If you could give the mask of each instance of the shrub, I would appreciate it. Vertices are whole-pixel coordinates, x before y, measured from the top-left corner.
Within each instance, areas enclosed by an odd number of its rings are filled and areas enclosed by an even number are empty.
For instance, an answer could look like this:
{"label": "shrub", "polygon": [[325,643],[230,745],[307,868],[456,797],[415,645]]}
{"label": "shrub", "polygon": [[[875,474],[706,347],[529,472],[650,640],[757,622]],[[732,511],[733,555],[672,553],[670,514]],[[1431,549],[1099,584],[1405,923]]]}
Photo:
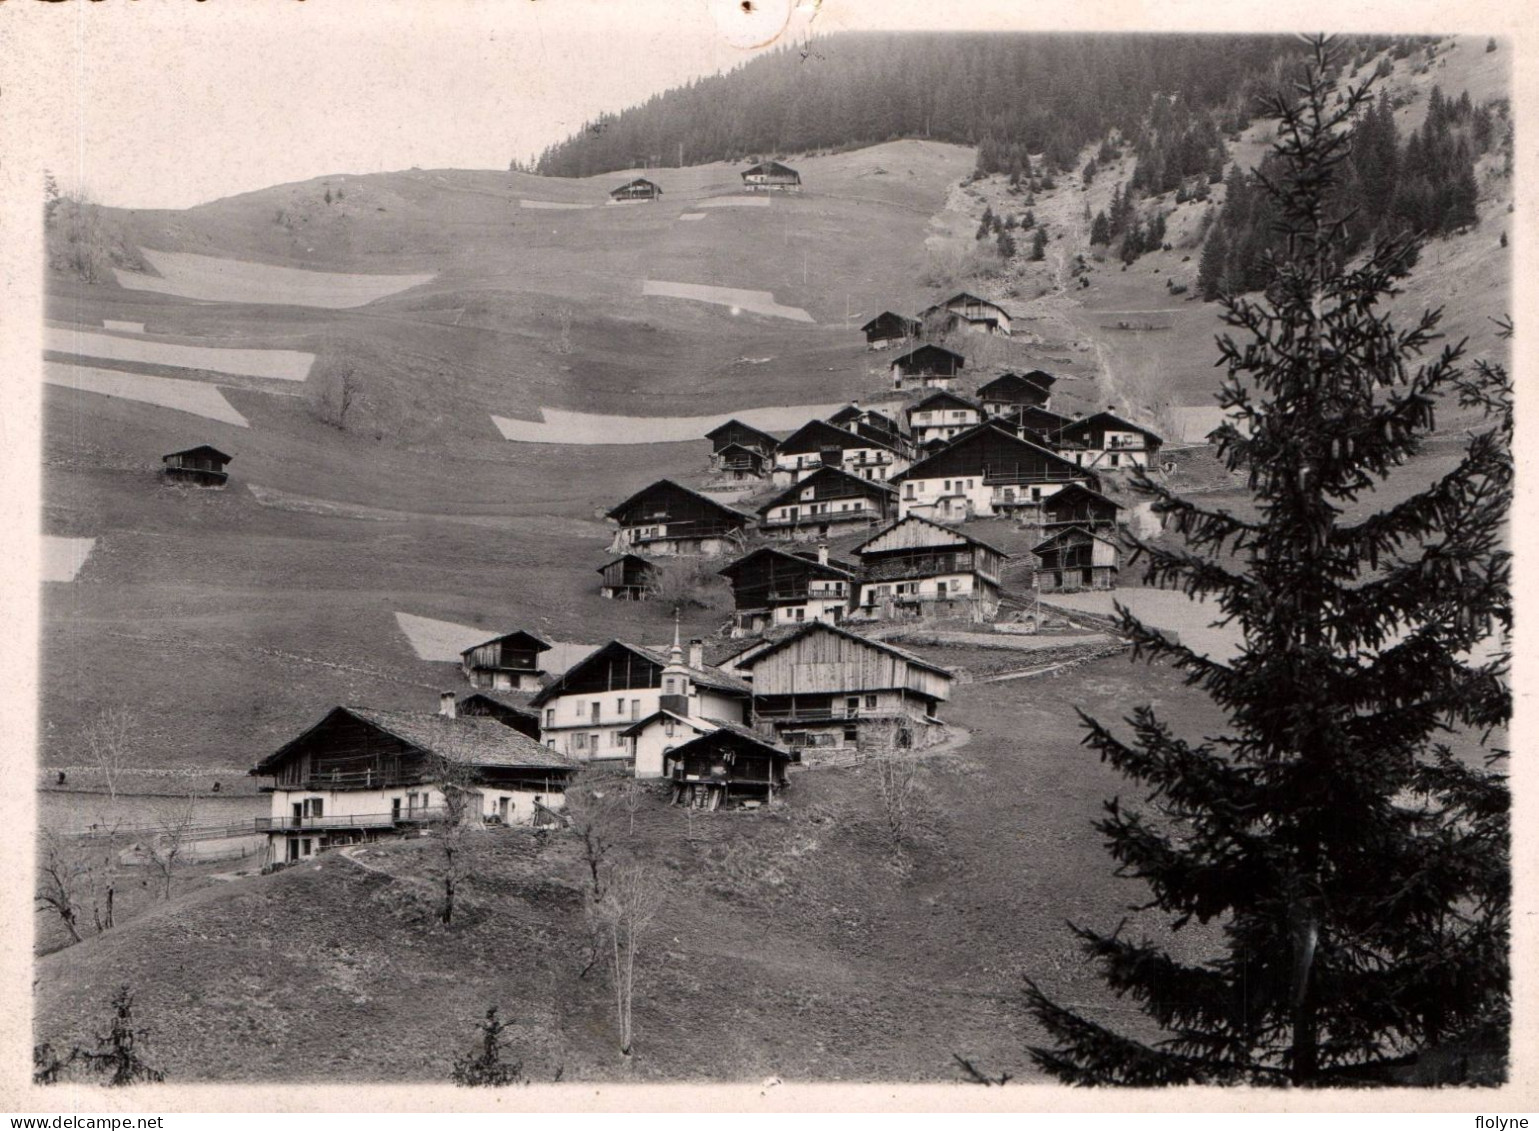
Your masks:
{"label": "shrub", "polygon": [[674,607],[694,607],[714,611],[724,611],[731,607],[731,593],[729,583],[717,573],[711,559],[681,556],[657,563],[651,574],[649,590],[651,598]]}
{"label": "shrub", "polygon": [[517,1083],[521,1078],[522,1062],[505,1063],[502,1059],[502,1034],[509,1025],[497,1018],[498,1008],[491,1005],[480,1025],[481,1049],[477,1055],[456,1058],[450,1077],[456,1085],[467,1087],[499,1087]]}

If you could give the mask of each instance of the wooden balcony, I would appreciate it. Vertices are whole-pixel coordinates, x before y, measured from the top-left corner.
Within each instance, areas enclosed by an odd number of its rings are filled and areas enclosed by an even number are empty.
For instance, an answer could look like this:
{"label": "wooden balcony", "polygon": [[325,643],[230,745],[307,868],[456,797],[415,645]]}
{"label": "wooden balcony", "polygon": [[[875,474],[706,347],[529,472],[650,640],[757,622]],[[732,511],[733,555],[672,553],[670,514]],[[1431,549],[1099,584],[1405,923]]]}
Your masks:
{"label": "wooden balcony", "polygon": [[322,815],[301,817],[258,817],[254,819],[255,831],[262,832],[334,830],[392,828],[398,824],[419,823],[443,819],[447,810],[440,808],[402,809],[399,813],[347,814]]}

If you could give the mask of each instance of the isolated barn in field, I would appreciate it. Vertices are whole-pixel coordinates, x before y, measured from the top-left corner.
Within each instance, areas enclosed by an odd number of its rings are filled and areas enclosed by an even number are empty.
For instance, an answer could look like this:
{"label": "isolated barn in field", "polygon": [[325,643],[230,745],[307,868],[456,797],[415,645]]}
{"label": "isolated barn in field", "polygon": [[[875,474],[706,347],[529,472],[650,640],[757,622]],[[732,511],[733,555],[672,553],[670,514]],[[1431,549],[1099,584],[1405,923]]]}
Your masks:
{"label": "isolated barn in field", "polygon": [[1110,589],[1115,588],[1120,560],[1118,544],[1109,535],[1080,526],[1070,526],[1054,533],[1032,548],[1038,560],[1037,588],[1044,593],[1090,589]]}
{"label": "isolated barn in field", "polygon": [[1004,373],[981,386],[975,395],[989,416],[1011,418],[1026,408],[1047,408],[1051,399],[1051,388],[1058,378],[1041,370],[1034,370],[1027,374]]}
{"label": "isolated barn in field", "polygon": [[766,546],[756,549],[718,572],[732,584],[734,603],[734,634],[757,633],[773,626],[820,620],[837,624],[843,619],[854,596],[856,574],[854,565],[830,560],[826,547],[804,555]]}
{"label": "isolated barn in field", "polygon": [[771,499],[758,510],[760,532],[770,538],[791,541],[806,541],[825,538],[888,520],[896,514],[897,494],[894,488],[879,480],[866,479],[836,467],[826,466],[818,468]]}
{"label": "isolated barn in field", "polygon": [[721,726],[675,748],[665,756],[665,774],[673,784],[672,797],[674,802],[713,810],[732,802],[769,803],[787,784],[787,767],[794,758],[791,751],[746,727]]}
{"label": "isolated barn in field", "polygon": [[453,693],[443,694],[439,714],[338,707],[250,770],[253,776],[271,778],[271,817],[257,819],[257,828],[267,833],[269,863],[289,863],[312,856],[322,849],[414,830],[427,824],[456,819],[507,824],[529,822],[561,804],[566,781],[575,766],[555,752],[493,718],[459,716]]}
{"label": "isolated barn in field", "polygon": [[206,444],[196,447],[164,455],[162,472],[167,480],[194,484],[199,486],[220,487],[225,485],[228,479],[227,466],[234,458]]}
{"label": "isolated barn in field", "polygon": [[1099,471],[1115,471],[1154,466],[1162,443],[1161,437],[1152,431],[1118,417],[1109,410],[1077,420],[1060,430],[1054,438],[1053,445],[1059,454],[1081,466]]}
{"label": "isolated barn in field", "polygon": [[634,759],[639,753],[627,730],[663,709],[686,719],[707,718],[736,722],[746,721],[751,691],[743,681],[704,663],[702,643],[692,641],[687,652],[676,642],[668,651],[613,640],[589,655],[536,694],[530,705],[541,712],[541,730],[544,743],[578,761]]}
{"label": "isolated barn in field", "polygon": [[777,191],[788,192],[801,190],[801,178],[797,171],[781,162],[772,160],[755,164],[741,173],[744,189],[751,192]]}
{"label": "isolated barn in field", "polygon": [[656,564],[646,557],[632,553],[626,553],[606,563],[597,570],[601,575],[600,594],[607,599],[638,600],[645,599],[651,591],[655,576]]}
{"label": "isolated barn in field", "polygon": [[887,749],[926,746],[944,735],[936,715],[940,704],[949,697],[953,677],[949,671],[885,642],[866,639],[839,627],[817,622],[751,653],[743,663],[753,682],[755,728],[801,754],[801,761],[815,762],[819,756],[841,752],[878,753]]}
{"label": "isolated barn in field", "polygon": [[861,327],[861,331],[865,334],[869,349],[877,350],[896,346],[919,336],[922,330],[922,323],[917,319],[898,314],[891,311],[885,311]]}
{"label": "isolated barn in field", "polygon": [[464,695],[458,702],[458,714],[465,717],[480,717],[493,719],[535,740],[540,740],[539,715],[530,705],[530,696],[511,692],[483,690]]}
{"label": "isolated barn in field", "polygon": [[999,304],[967,292],[962,292],[920,312],[920,318],[926,326],[938,332],[945,332],[955,329],[1008,336],[1012,333],[1012,322],[1010,313]]}
{"label": "isolated barn in field", "polygon": [[984,541],[918,516],[909,516],[873,536],[853,551],[860,564],[860,592],[856,611],[872,619],[893,619],[917,616],[963,614],[979,620],[991,620],[999,609],[1002,568],[1009,555]]}
{"label": "isolated barn in field", "polygon": [[540,666],[539,653],[550,650],[551,644],[537,635],[520,630],[501,635],[461,652],[462,671],[472,686],[485,689],[536,691],[542,686],[543,671]]}
{"label": "isolated barn in field", "polygon": [[983,421],[983,412],[979,405],[949,390],[937,390],[911,405],[906,412],[910,434],[918,446],[925,448],[937,442],[948,441]]}
{"label": "isolated barn in field", "polygon": [[1081,484],[1071,483],[1044,499],[1041,504],[1040,524],[1046,527],[1077,525],[1092,530],[1116,527],[1122,506],[1099,492]]}
{"label": "isolated barn in field", "polygon": [[750,516],[664,478],[637,492],[608,512],[608,517],[620,527],[610,547],[610,552],[618,554],[642,550],[651,555],[692,555],[715,556],[733,552],[740,548],[744,529],[752,522]]}
{"label": "isolated barn in field", "polygon": [[838,427],[825,421],[813,420],[804,425],[783,441],[776,453],[773,479],[777,486],[787,486],[826,466],[836,467],[863,478],[874,480],[886,480],[909,465],[907,458],[888,443],[883,434],[867,426],[861,426],[859,431]]}
{"label": "isolated barn in field", "polygon": [[644,178],[637,178],[618,187],[610,192],[611,199],[617,202],[640,201],[646,201],[655,200],[663,194],[663,190],[656,183]]}
{"label": "isolated barn in field", "polygon": [[939,451],[919,461],[897,477],[900,518],[918,514],[938,521],[953,522],[1002,514],[1035,517],[1043,500],[1072,481],[1095,487],[1100,485],[1094,474],[1046,448],[1019,437],[993,422],[987,422],[953,439]]}
{"label": "isolated barn in field", "polygon": [[950,388],[952,383],[965,366],[965,357],[960,353],[932,344],[925,344],[895,359],[889,369],[895,388],[901,388],[906,384],[916,384],[933,388]]}

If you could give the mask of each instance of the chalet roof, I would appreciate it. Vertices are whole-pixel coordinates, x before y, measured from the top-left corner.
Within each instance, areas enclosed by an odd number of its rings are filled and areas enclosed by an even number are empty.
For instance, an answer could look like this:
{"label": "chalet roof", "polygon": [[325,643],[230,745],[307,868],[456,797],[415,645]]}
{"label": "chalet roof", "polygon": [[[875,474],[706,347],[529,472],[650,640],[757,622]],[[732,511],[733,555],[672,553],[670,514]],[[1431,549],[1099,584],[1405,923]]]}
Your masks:
{"label": "chalet roof", "polygon": [[757,163],[742,171],[741,176],[746,177],[756,174],[775,175],[783,175],[788,174],[799,179],[799,173],[787,165],[776,160],[772,160]]}
{"label": "chalet roof", "polygon": [[854,548],[852,552],[858,556],[872,543],[882,538],[895,529],[908,524],[922,524],[944,532],[956,540],[980,546],[997,554],[1004,558],[1010,558],[1010,554],[992,544],[968,534],[954,527],[935,522],[921,515],[911,514],[886,527]]}
{"label": "chalet roof", "polygon": [[965,356],[955,351],[930,343],[918,347],[894,359],[892,363],[893,367],[903,367],[907,363],[917,366],[924,363],[919,359],[928,358],[934,358],[940,360],[936,355],[943,355],[954,362],[954,369],[961,369],[965,367]]}
{"label": "chalet roof", "polygon": [[765,454],[761,449],[748,447],[738,442],[734,441],[726,444],[717,450],[717,454],[720,454],[732,451],[737,451],[761,458],[767,458]]}
{"label": "chalet roof", "polygon": [[572,770],[575,764],[554,751],[491,718],[471,716],[451,717],[436,713],[386,711],[340,705],[311,727],[257,764],[252,774],[270,774],[297,746],[341,713],[394,737],[422,752],[470,767],[479,768],[530,768]]}
{"label": "chalet roof", "polygon": [[658,719],[670,718],[703,733],[707,728],[715,729],[715,722],[694,718],[664,709],[659,709],[620,732],[623,737],[633,737],[639,734]]}
{"label": "chalet roof", "polygon": [[874,436],[855,433],[841,428],[822,420],[810,420],[780,444],[779,451],[786,454],[795,454],[820,451],[824,448],[836,447],[844,450],[858,448],[877,447],[893,450],[887,442]]}
{"label": "chalet roof", "polygon": [[1003,373],[980,387],[976,394],[981,400],[994,396],[1007,396],[1012,393],[1020,392],[1029,387],[1043,393],[1049,392],[1050,386],[1058,381],[1056,377],[1039,369],[1024,375],[1013,372]]}
{"label": "chalet roof", "polygon": [[1056,453],[1000,427],[994,420],[987,420],[956,436],[940,450],[923,458],[892,478],[889,482],[896,482],[927,478],[924,472],[930,463],[964,449],[969,443],[992,432],[999,438],[1011,444],[1018,445],[1051,464],[1057,464],[1072,469],[1078,475],[1087,475],[1086,471]]}
{"label": "chalet roof", "polygon": [[916,666],[952,679],[953,673],[945,668],[927,661],[908,651],[883,641],[868,638],[822,621],[812,621],[772,644],[752,657],[751,663],[756,663],[768,656],[784,649],[809,634],[823,632],[841,636],[865,646],[897,657]]}
{"label": "chalet roof", "polygon": [[531,706],[532,693],[519,693],[503,690],[487,690],[474,691],[462,697],[458,702],[461,706],[475,699],[484,699],[506,709],[534,718],[538,718],[538,713]]}
{"label": "chalet roof", "polygon": [[[561,694],[569,681],[609,656],[616,650],[624,650],[661,667],[670,667],[669,650],[636,645],[616,640],[612,640],[585,657],[534,695],[530,706],[539,707]],[[692,682],[700,686],[737,695],[750,695],[751,691],[747,683],[713,667],[695,667],[685,664],[684,668]]]}
{"label": "chalet roof", "polygon": [[778,441],[771,434],[733,418],[706,432],[705,437],[713,440],[722,434],[735,427],[761,437],[771,445],[778,445]]}
{"label": "chalet roof", "polygon": [[670,753],[675,758],[694,745],[711,746],[726,741],[736,744],[745,744],[778,758],[790,759],[794,756],[789,749],[744,726],[722,720],[710,719],[704,720],[714,724],[714,729],[674,748]]}
{"label": "chalet roof", "polygon": [[163,458],[163,462],[179,456],[205,456],[228,463],[234,458],[207,444],[166,454]]}
{"label": "chalet roof", "polygon": [[1110,497],[1079,482],[1071,482],[1061,488],[1046,499],[1043,503],[1050,504],[1057,503],[1075,494],[1080,494],[1119,510],[1125,508]]}
{"label": "chalet roof", "polygon": [[938,306],[949,307],[953,304],[962,303],[969,303],[988,306],[1008,315],[1006,308],[999,303],[966,291],[960,292],[938,304]]}
{"label": "chalet roof", "polygon": [[739,570],[749,562],[766,556],[774,556],[808,568],[814,574],[850,580],[854,579],[854,568],[840,563],[821,563],[814,557],[806,557],[771,546],[761,546],[740,558],[717,572],[722,576],[734,577]]}
{"label": "chalet roof", "polygon": [[[1017,425],[1038,431],[1056,431],[1072,423],[1074,418],[1036,405],[1017,405],[999,418],[1012,425]],[[1032,421],[1039,421],[1046,427],[1036,427]]]}
{"label": "chalet roof", "polygon": [[660,194],[662,193],[662,189],[656,183],[644,178],[639,177],[623,184],[611,192],[611,196],[636,187],[648,187]]}
{"label": "chalet roof", "polygon": [[648,567],[652,567],[656,564],[653,559],[634,552],[628,552],[609,559],[597,568],[596,572],[603,573],[611,566],[629,559],[634,560]]}
{"label": "chalet roof", "polygon": [[466,656],[477,649],[488,645],[505,641],[523,641],[533,647],[536,652],[548,651],[553,646],[550,642],[535,634],[524,630],[515,630],[485,640],[462,651],[460,656]]}
{"label": "chalet roof", "polygon": [[1081,525],[1076,524],[1067,526],[1043,539],[1032,547],[1032,552],[1036,553],[1057,543],[1072,535],[1077,534],[1102,542],[1113,547],[1117,546],[1116,540],[1112,538]]}
{"label": "chalet roof", "polygon": [[752,516],[720,502],[692,489],[685,487],[670,479],[661,479],[638,491],[618,504],[607,513],[607,517],[620,522],[622,513],[630,506],[653,492],[661,490],[674,490],[704,503],[725,515],[731,516],[745,524],[751,520]]}
{"label": "chalet roof", "polygon": [[813,481],[842,480],[871,497],[896,497],[896,489],[884,481],[865,479],[841,468],[826,466],[817,469],[797,482],[790,485],[759,508],[758,514],[765,517],[772,508],[798,500],[803,490],[818,485]]}
{"label": "chalet roof", "polygon": [[860,331],[868,333],[888,323],[897,322],[911,332],[920,328],[922,323],[917,319],[890,311],[885,311],[860,327]]}
{"label": "chalet roof", "polygon": [[910,419],[917,413],[936,403],[949,404],[981,413],[981,406],[965,397],[947,390],[937,390],[908,406],[906,411]]}
{"label": "chalet roof", "polygon": [[1056,436],[1060,439],[1077,439],[1082,436],[1088,438],[1089,432],[1095,428],[1109,428],[1114,430],[1136,432],[1158,443],[1163,443],[1162,438],[1151,430],[1135,424],[1115,415],[1109,411],[1101,411],[1075,421],[1061,429]]}

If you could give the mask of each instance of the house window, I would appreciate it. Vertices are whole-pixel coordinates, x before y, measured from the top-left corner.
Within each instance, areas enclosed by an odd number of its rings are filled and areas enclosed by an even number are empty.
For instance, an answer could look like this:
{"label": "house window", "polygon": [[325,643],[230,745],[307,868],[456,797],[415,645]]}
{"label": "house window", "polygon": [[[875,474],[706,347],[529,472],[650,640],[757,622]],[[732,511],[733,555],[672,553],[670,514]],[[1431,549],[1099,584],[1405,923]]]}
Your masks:
{"label": "house window", "polygon": [[1111,467],[1115,468],[1119,466],[1119,456],[1116,452],[1112,452],[1109,458]]}
{"label": "house window", "polygon": [[915,497],[915,487],[913,483],[905,483],[905,498],[912,501]]}
{"label": "house window", "polygon": [[793,610],[793,619],[797,621],[805,621],[805,607],[798,607]]}
{"label": "house window", "polygon": [[616,710],[617,716],[623,717],[625,709],[625,702],[624,698],[618,698],[616,701]]}
{"label": "house window", "polygon": [[943,480],[943,490],[948,493],[951,489],[951,480]]}
{"label": "house window", "polygon": [[554,720],[555,712],[555,708],[547,708],[545,711],[545,725],[547,728],[555,726]]}
{"label": "house window", "polygon": [[949,587],[952,592],[959,591],[962,587],[961,579],[953,578],[949,582]]}
{"label": "house window", "polygon": [[665,736],[670,738],[675,736],[675,725],[673,719],[665,719],[664,726]]}
{"label": "house window", "polygon": [[630,716],[632,720],[639,720],[640,714],[640,706],[641,704],[639,699],[631,699],[631,705]]}
{"label": "house window", "polygon": [[878,698],[876,694],[867,694],[864,698],[864,705],[866,710],[874,710],[877,708]]}
{"label": "house window", "polygon": [[590,748],[596,756],[600,747],[600,733],[593,733],[589,735],[590,744]]}
{"label": "house window", "polygon": [[1081,572],[1082,583],[1090,586],[1093,582],[1093,570],[1090,568],[1083,568]]}
{"label": "house window", "polygon": [[616,747],[623,747],[625,744],[625,738],[621,731],[617,729],[611,732],[611,746]]}
{"label": "house window", "polygon": [[858,726],[848,725],[843,728],[843,742],[848,745],[858,744],[859,732]]}
{"label": "house window", "polygon": [[572,736],[573,749],[576,751],[585,751],[587,748],[587,735],[584,733],[577,733]]}

